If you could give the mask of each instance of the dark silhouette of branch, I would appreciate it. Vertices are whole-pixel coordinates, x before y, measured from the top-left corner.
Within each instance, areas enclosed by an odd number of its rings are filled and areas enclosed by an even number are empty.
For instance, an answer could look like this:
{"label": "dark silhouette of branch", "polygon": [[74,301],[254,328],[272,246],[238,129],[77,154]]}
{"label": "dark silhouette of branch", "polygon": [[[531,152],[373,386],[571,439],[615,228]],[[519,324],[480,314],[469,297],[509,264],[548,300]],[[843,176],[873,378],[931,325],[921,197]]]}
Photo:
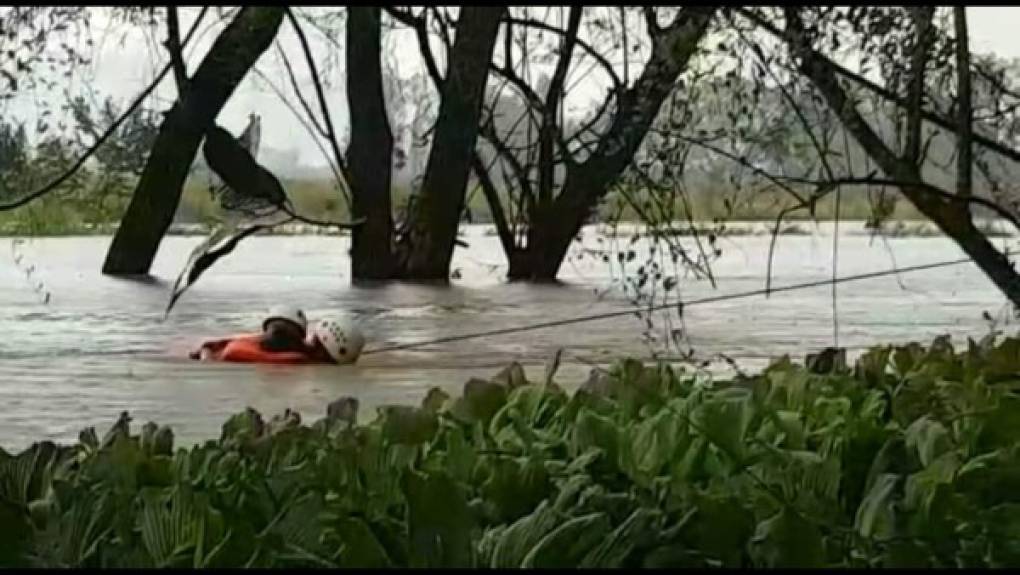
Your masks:
{"label": "dark silhouette of branch", "polygon": [[657,22],[657,15],[654,7],[648,6],[642,6],[642,12],[648,31],[653,33],[661,31],[661,29]]}
{"label": "dark silhouette of branch", "polygon": [[309,104],[305,98],[299,86],[294,72],[287,57],[277,40],[276,47],[280,58],[283,62],[292,88],[295,93],[311,124],[322,138],[329,138],[328,131],[318,121]]}
{"label": "dark silhouette of branch", "polygon": [[972,65],[977,74],[990,84],[996,90],[1014,98],[1020,99],[1020,93],[1005,86],[1004,82],[992,72],[988,70],[980,63],[976,62],[972,62]]}
{"label": "dark silhouette of branch", "polygon": [[[172,69],[172,64],[167,64],[164,68],[154,79],[125,110],[85,152],[74,164],[53,180],[36,190],[14,201],[0,204],[0,211],[7,211],[15,209],[27,204],[53,191],[74,175],[141,105]],[[185,38],[181,44],[181,50],[189,42],[206,12],[207,8],[203,8]]]}
{"label": "dark silhouette of branch", "polygon": [[[811,50],[811,54],[819,65],[831,70],[835,74],[849,80],[888,101],[906,109],[907,105],[904,99],[894,92],[834,62],[823,54],[815,50]],[[991,139],[974,133],[972,141],[1007,158],[1020,162],[1020,151],[1004,145]],[[739,7],[736,11],[782,41],[787,40],[784,32],[769,21],[750,10]],[[926,110],[922,110],[921,114],[924,119],[936,125],[953,133],[957,130],[956,122],[939,114]]]}
{"label": "dark silhouette of branch", "polygon": [[[299,39],[315,87],[329,142],[336,160],[337,166],[348,182],[350,175],[339,146],[325,97],[320,77],[306,36],[292,9],[287,7],[286,14]],[[345,198],[349,206],[351,201],[345,185],[342,189]]]}
{"label": "dark silhouette of branch", "polygon": [[312,218],[298,214],[289,206],[284,205],[279,208],[294,220],[304,223],[321,227],[332,227],[344,230],[352,229],[361,225],[366,221],[365,217],[353,219],[349,222],[334,222]]}
{"label": "dark silhouette of branch", "polygon": [[956,33],[956,51],[958,86],[957,120],[958,124],[957,139],[957,194],[964,198],[972,195],[972,114],[970,63],[969,41],[965,8],[961,6],[954,6],[954,21]]}
{"label": "dark silhouette of branch", "polygon": [[[541,210],[547,210],[552,201],[555,164],[552,157],[555,135],[563,136],[561,126],[557,124],[556,114],[560,105],[564,83],[571,60],[578,33],[583,8],[575,5],[570,8],[567,27],[563,37],[558,61],[549,85],[542,113],[542,123],[539,130],[539,189],[538,202]],[[569,155],[563,145],[563,159],[569,163]]]}
{"label": "dark silhouette of branch", "polygon": [[907,119],[905,150],[904,159],[914,165],[919,166],[921,162],[921,136],[926,70],[933,38],[932,27],[932,20],[934,13],[934,7],[930,6],[907,7],[914,25],[915,41],[913,47],[909,72],[908,90],[906,111]]}
{"label": "dark silhouette of branch", "polygon": [[263,80],[266,84],[279,98],[282,103],[287,107],[306,130],[326,161],[335,179],[339,182],[344,180],[328,150],[327,151],[318,137],[315,130],[287,98],[279,88],[260,70],[256,67],[252,71]]}
{"label": "dark silhouette of branch", "polygon": [[528,171],[521,163],[514,153],[510,150],[505,142],[497,135],[491,122],[487,122],[480,127],[479,134],[493,146],[497,153],[498,157],[502,158],[510,167],[516,178],[522,194],[526,202],[529,213],[533,213],[535,201],[534,193],[532,189],[530,180],[528,178]]}
{"label": "dark silhouette of branch", "polygon": [[427,12],[423,12],[422,16],[415,16],[409,13],[405,13],[394,8],[388,7],[384,9],[390,16],[413,29],[419,46],[419,50],[425,63],[428,74],[437,90],[441,90],[444,79],[438,67],[428,41],[427,18]]}
{"label": "dark silhouette of branch", "polygon": [[[596,50],[587,42],[580,38],[575,38],[574,43],[591,57],[597,61],[609,76],[613,84],[613,89],[620,90],[626,88],[612,65],[603,55]],[[526,28],[534,28],[550,32],[562,36],[566,35],[566,31],[560,29],[554,26],[536,20],[521,18],[517,18],[510,16],[508,12],[504,21],[508,23]]]}
{"label": "dark silhouette of branch", "polygon": [[838,178],[829,182],[823,182],[791,177],[786,179],[799,183],[815,185],[873,185],[902,187],[910,187],[931,195],[937,196],[952,203],[981,206],[993,211],[1004,219],[1008,221],[1020,231],[1020,219],[1008,210],[995,202],[978,196],[961,196],[945,190],[927,182],[903,181],[892,179],[877,178],[869,176],[863,177]]}
{"label": "dark silhouette of branch", "polygon": [[386,6],[382,8],[386,13],[399,22],[411,28],[415,27],[418,17],[412,15],[409,8],[406,12],[393,6]]}
{"label": "dark silhouette of branch", "polygon": [[182,94],[187,90],[189,81],[184,62],[180,37],[177,7],[173,5],[166,5],[167,15],[168,36],[165,45],[169,53],[179,95]]}
{"label": "dark silhouette of branch", "polygon": [[789,193],[797,199],[799,207],[808,207],[811,202],[820,199],[817,193],[808,198],[803,197],[790,187],[790,183],[814,186],[820,188],[839,185],[866,185],[902,187],[910,187],[926,193],[938,196],[950,202],[980,205],[993,211],[1008,221],[1020,230],[1020,218],[993,201],[975,196],[960,196],[925,182],[905,181],[874,177],[874,173],[864,177],[848,177],[820,180],[791,176],[772,174],[753,165],[744,158],[708,143],[679,134],[672,134],[675,138],[706,149],[740,164],[746,167],[756,174],[767,179]]}
{"label": "dark silhouette of branch", "polygon": [[472,158],[472,168],[489,205],[493,220],[504,251],[508,256],[516,250],[513,234],[510,228],[500,202],[498,194],[489,174],[489,169],[484,165],[476,150]]}
{"label": "dark silhouette of branch", "polygon": [[790,105],[817,153],[822,166],[830,179],[834,178],[835,174],[827,158],[827,151],[821,144],[815,134],[811,124],[804,115],[803,111],[786,87],[779,79],[768,62],[759,44],[750,41],[738,27],[734,26],[741,40],[752,49],[762,67],[770,76],[779,88],[782,95]]}

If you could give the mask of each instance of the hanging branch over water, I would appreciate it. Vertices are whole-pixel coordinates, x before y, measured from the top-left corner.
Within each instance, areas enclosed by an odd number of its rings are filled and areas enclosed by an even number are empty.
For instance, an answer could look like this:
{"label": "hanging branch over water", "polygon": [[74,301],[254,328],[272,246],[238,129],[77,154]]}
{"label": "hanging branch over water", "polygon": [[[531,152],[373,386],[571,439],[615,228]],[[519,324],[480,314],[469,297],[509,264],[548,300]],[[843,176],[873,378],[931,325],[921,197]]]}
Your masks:
{"label": "hanging branch over water", "polygon": [[349,229],[365,222],[364,217],[352,223],[324,222],[298,215],[279,180],[268,170],[255,161],[248,149],[223,128],[214,125],[207,134],[203,149],[203,153],[209,166],[232,192],[222,203],[225,209],[245,215],[254,220],[284,212],[289,218],[271,223],[254,223],[239,228],[232,224],[223,225],[212,231],[209,238],[193,250],[187,263],[175,282],[165,313],[167,316],[184,292],[197,282],[201,275],[220,259],[232,252],[241,241],[255,233],[294,221],[299,221],[315,225]]}

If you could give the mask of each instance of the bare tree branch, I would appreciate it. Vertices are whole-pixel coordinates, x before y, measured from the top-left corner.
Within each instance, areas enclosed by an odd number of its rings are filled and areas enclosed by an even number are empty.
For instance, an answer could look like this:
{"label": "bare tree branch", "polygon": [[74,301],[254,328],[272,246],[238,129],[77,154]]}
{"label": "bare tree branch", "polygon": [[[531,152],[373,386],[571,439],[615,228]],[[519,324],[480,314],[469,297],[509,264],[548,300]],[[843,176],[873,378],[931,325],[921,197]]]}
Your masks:
{"label": "bare tree branch", "polygon": [[287,56],[277,40],[276,45],[278,54],[283,63],[289,79],[292,88],[307,116],[309,121],[319,135],[324,138],[329,138],[328,131],[319,122],[316,116],[312,111],[299,86],[294,72]]}
{"label": "bare tree branch", "polygon": [[807,39],[803,23],[796,8],[784,7],[786,26],[785,40],[800,61],[799,70],[811,80],[833,110],[837,112],[844,125],[887,175],[904,184],[899,186],[903,194],[924,214],[928,217],[962,249],[1012,303],[1020,306],[1020,278],[1005,254],[996,249],[980,231],[976,229],[968,211],[961,206],[959,196],[952,194],[948,197],[934,197],[923,193],[924,183],[917,165],[899,157],[886,146],[862,117],[838,82],[836,74],[825,59],[817,55]]}
{"label": "bare tree branch", "polygon": [[[902,107],[907,107],[906,102],[896,93],[834,62],[823,54],[812,49],[812,56],[817,60],[818,64],[831,70],[834,74],[847,79],[890,102]],[[979,134],[973,134],[974,142],[1009,159],[1020,162],[1020,151],[1009,147]],[[781,40],[787,40],[785,33],[768,20],[745,8],[738,8],[737,12]],[[957,127],[956,121],[927,110],[922,110],[922,118],[955,134]]]}
{"label": "bare tree branch", "polygon": [[[556,114],[561,102],[563,84],[570,64],[583,10],[581,6],[571,6],[567,28],[562,40],[559,59],[550,82],[546,96],[539,133],[539,195],[538,200],[539,210],[544,212],[551,205],[553,193],[555,164],[552,157],[553,153],[554,140],[557,134],[562,135],[561,127],[557,123]],[[568,160],[569,154],[563,148],[564,160]]]}
{"label": "bare tree branch", "polygon": [[[624,87],[621,79],[616,73],[612,64],[600,53],[596,50],[587,42],[580,38],[575,38],[575,44],[598,62],[610,78],[615,89],[620,89]],[[565,31],[541,21],[511,17],[508,12],[504,21],[525,28],[533,28],[548,31],[560,35],[565,35]]]}
{"label": "bare tree branch", "polygon": [[179,27],[177,7],[173,5],[166,5],[167,15],[168,36],[165,45],[169,53],[177,87],[178,94],[182,94],[187,90],[189,82],[183,58]]}
{"label": "bare tree branch", "polygon": [[922,112],[924,108],[924,94],[926,70],[933,38],[932,27],[932,20],[934,13],[934,7],[930,6],[907,7],[914,24],[915,42],[911,56],[910,77],[909,81],[906,112],[907,116],[907,129],[904,158],[912,164],[919,165],[920,160],[921,144]]}
{"label": "bare tree branch", "polygon": [[972,114],[969,41],[967,27],[966,11],[964,6],[954,6],[954,21],[956,33],[956,52],[958,83],[958,100],[957,109],[958,117],[957,146],[957,193],[962,197],[968,197],[972,195]]}
{"label": "bare tree branch", "polygon": [[[321,80],[306,36],[292,10],[288,7],[286,11],[287,16],[299,39],[305,56],[306,62],[310,70],[313,82],[315,87],[329,142],[336,160],[337,165],[347,181],[350,181],[350,173],[340,149],[327,105]],[[346,187],[341,187],[348,206],[352,202]]]}
{"label": "bare tree branch", "polygon": [[316,129],[309,123],[286,97],[284,93],[258,68],[253,68],[253,72],[266,83],[266,84],[279,98],[306,130],[326,161],[335,179],[339,182],[343,181],[344,177],[339,171],[334,159],[326,149],[317,135]]}
{"label": "bare tree branch", "polygon": [[472,158],[472,168],[489,205],[492,218],[505,253],[509,256],[516,251],[516,247],[513,235],[501,205],[498,193],[486,167],[476,151]]}

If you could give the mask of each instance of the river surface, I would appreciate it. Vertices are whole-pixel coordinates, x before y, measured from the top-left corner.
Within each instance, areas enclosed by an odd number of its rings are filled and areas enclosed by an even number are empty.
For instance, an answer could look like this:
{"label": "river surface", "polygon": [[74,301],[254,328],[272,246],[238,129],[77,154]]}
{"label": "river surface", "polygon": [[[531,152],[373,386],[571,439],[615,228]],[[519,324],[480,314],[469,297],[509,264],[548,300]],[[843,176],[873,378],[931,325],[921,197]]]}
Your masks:
{"label": "river surface", "polygon": [[[486,233],[486,226],[467,226],[464,237],[471,247],[456,250],[453,266],[461,275],[449,288],[407,283],[368,288],[350,286],[347,238],[332,236],[262,236],[248,239],[185,294],[167,319],[163,315],[171,284],[200,237],[168,237],[161,246],[150,281],[112,279],[99,274],[110,237],[37,238],[13,248],[10,239],[0,239],[0,446],[17,450],[37,440],[73,441],[84,426],[95,426],[102,435],[122,410],[129,410],[137,426],[149,420],[171,425],[181,442],[215,438],[226,417],[251,405],[267,417],[290,406],[310,421],[324,414],[326,403],[344,394],[359,397],[365,417],[383,403],[418,403],[428,388],[437,385],[456,393],[470,376],[490,376],[512,360],[520,361],[534,377],[557,348],[564,348],[561,381],[568,387],[581,383],[591,366],[625,354],[648,358],[644,321],[630,316],[563,327],[364,356],[354,367],[224,365],[188,361],[185,354],[203,339],[255,330],[267,308],[276,303],[300,304],[312,319],[343,311],[358,318],[369,339],[368,348],[624,309],[632,304],[612,282],[621,274],[590,254],[563,264],[561,287],[503,283],[503,257],[497,238]],[[1005,300],[975,266],[968,264],[842,284],[838,289],[839,344],[854,350],[877,343],[925,340],[947,332],[961,341],[989,331],[981,312],[1005,316]],[[796,355],[833,344],[832,292],[828,286],[685,308],[684,325],[687,341],[702,357],[723,352],[752,370],[784,352]],[[839,275],[851,275],[925,263],[960,258],[963,253],[945,238],[871,239],[844,223],[839,245]],[[763,288],[770,237],[753,235],[720,238],[722,256],[712,265],[717,285],[682,278],[679,291],[684,299]],[[779,237],[773,265],[773,286],[827,279],[833,271],[831,226],[808,226],[814,234]],[[591,227],[584,232],[584,246],[598,248],[598,233]],[[641,244],[631,270],[644,258]]]}

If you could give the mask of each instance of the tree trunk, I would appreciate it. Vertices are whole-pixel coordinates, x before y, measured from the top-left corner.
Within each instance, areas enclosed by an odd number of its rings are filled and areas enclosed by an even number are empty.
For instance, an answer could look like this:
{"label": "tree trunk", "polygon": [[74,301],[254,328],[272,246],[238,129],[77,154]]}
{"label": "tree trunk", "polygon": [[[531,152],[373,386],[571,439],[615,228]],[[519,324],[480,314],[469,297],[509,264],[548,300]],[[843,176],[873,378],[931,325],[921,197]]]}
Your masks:
{"label": "tree trunk", "polygon": [[116,275],[147,274],[166,230],[172,222],[189,169],[204,135],[244,76],[274,39],[285,14],[285,7],[245,7],[218,37],[191,80],[187,89],[165,116],[134,194],[108,252],[103,268],[103,274]]}
{"label": "tree trunk", "polygon": [[352,195],[352,214],[354,218],[366,217],[365,223],[353,230],[352,237],[352,275],[355,280],[389,279],[393,273],[391,193],[392,157],[394,142],[386,111],[381,63],[381,7],[353,6],[349,9],[347,28],[347,90],[351,122],[351,139],[347,155]]}
{"label": "tree trunk", "polygon": [[508,254],[510,261],[509,280],[554,281],[571,244],[609,187],[627,168],[680,74],[684,71],[706,31],[714,11],[712,7],[694,7],[685,9],[669,27],[657,32],[651,57],[633,87],[620,94],[618,106],[607,134],[600,140],[593,154],[580,164],[568,164],[566,181],[550,207],[537,206],[529,222],[526,246],[515,254]]}
{"label": "tree trunk", "polygon": [[506,7],[482,7],[466,6],[461,8],[447,74],[441,90],[442,98],[432,146],[420,195],[410,214],[409,232],[400,247],[400,266],[395,275],[403,279],[447,281],[454,246],[478,130],[485,84],[500,21]]}

